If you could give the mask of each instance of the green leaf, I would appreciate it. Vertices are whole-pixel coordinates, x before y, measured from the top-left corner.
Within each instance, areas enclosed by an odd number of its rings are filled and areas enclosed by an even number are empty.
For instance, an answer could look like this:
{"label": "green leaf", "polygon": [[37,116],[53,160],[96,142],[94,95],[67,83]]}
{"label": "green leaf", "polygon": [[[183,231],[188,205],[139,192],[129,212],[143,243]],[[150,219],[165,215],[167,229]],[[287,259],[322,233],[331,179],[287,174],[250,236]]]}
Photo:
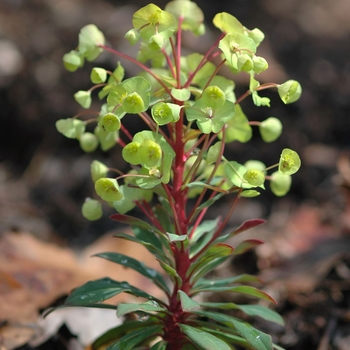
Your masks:
{"label": "green leaf", "polygon": [[151,350],[166,350],[167,344],[167,343],[162,340],[158,342],[153,345],[150,349]]}
{"label": "green leaf", "polygon": [[146,340],[149,341],[156,337],[157,335],[162,333],[162,325],[155,325],[153,326],[143,327],[143,328],[131,332],[121,338],[115,343],[107,348],[106,350],[135,350],[136,346],[145,342]]}
{"label": "green leaf", "polygon": [[220,141],[217,142],[209,148],[206,159],[206,163],[209,164],[216,162],[218,160],[222,146],[222,142]]}
{"label": "green leaf", "polygon": [[233,326],[243,338],[247,340],[255,350],[272,350],[273,346],[271,336],[258,330],[250,325],[239,320],[233,317],[219,313],[214,312],[202,311],[197,310],[193,312],[204,317],[208,317],[221,323],[226,324],[232,324]]}
{"label": "green leaf", "polygon": [[85,129],[85,123],[82,121],[77,119],[69,118],[67,119],[61,119],[57,121],[56,122],[56,129],[67,138],[75,139],[79,139],[80,136],[84,133]]}
{"label": "green leaf", "polygon": [[258,330],[247,323],[244,323],[237,320],[232,320],[233,325],[243,338],[244,338],[252,345],[254,349],[259,350],[272,350],[273,348],[272,340],[271,336]]}
{"label": "green leaf", "polygon": [[242,242],[235,248],[234,255],[239,255],[244,253],[251,249],[255,248],[255,247],[264,243],[263,241],[255,239],[250,239]]}
{"label": "green leaf", "polygon": [[167,232],[166,234],[171,242],[182,242],[188,240],[188,236],[186,235],[182,235],[172,234]]}
{"label": "green leaf", "polygon": [[[204,55],[197,53],[191,53],[193,54],[189,54],[186,58],[181,61],[181,70],[185,73],[190,74],[196,71],[201,63],[203,58],[204,58]],[[192,81],[193,84],[198,84],[204,80],[204,79],[208,80],[208,76],[209,77],[215,72],[216,66],[211,62],[207,61],[197,72]]]}
{"label": "green leaf", "polygon": [[173,98],[179,101],[186,101],[190,99],[191,94],[189,90],[185,88],[180,89],[172,88],[171,90],[171,94]]}
{"label": "green leaf", "polygon": [[289,104],[294,102],[298,100],[301,96],[302,90],[300,83],[294,80],[289,80],[284,83],[278,86],[278,92],[281,99],[285,104]]}
{"label": "green leaf", "polygon": [[129,313],[140,312],[150,313],[151,314],[155,312],[158,313],[168,313],[167,309],[158,305],[159,304],[154,301],[150,301],[143,303],[139,304],[131,303],[119,303],[117,309],[117,317],[121,317]]}
{"label": "green leaf", "polygon": [[142,275],[152,280],[159,287],[163,290],[170,293],[169,289],[162,276],[158,271],[145,265],[144,263],[123,254],[114,252],[105,252],[97,254],[93,255],[94,256],[102,258],[123,266],[128,267],[138,272]]}
{"label": "green leaf", "polygon": [[109,278],[104,278],[99,280],[91,281],[87,282],[82,286],[75,289],[68,297],[65,301],[65,306],[89,306],[90,304],[94,304],[99,303],[123,292],[135,295],[135,296],[144,298],[149,299],[156,299],[144,291],[132,286],[127,282],[118,282],[113,280]]}
{"label": "green leaf", "polygon": [[118,131],[112,132],[104,131],[101,127],[97,126],[94,131],[94,132],[98,139],[102,150],[106,151],[115,146],[119,138],[119,136]]}
{"label": "green leaf", "polygon": [[207,249],[203,252],[202,251],[202,256],[195,262],[192,264],[188,271],[188,275],[192,274],[197,271],[201,269],[202,267],[207,265],[212,261],[216,259],[230,256],[233,253],[234,249],[233,247],[225,243],[218,243],[213,245]]}
{"label": "green leaf", "polygon": [[[227,143],[232,142],[236,140],[242,143],[248,142],[252,137],[252,129],[249,124],[249,120],[243,112],[239,104],[235,104],[235,114],[232,119],[227,122],[226,131],[225,142]],[[218,138],[222,138],[222,133],[220,133]]]}
{"label": "green leaf", "polygon": [[258,305],[239,305],[234,303],[228,302],[227,303],[223,302],[201,302],[200,304],[202,307],[218,309],[227,310],[237,309],[242,311],[246,314],[250,316],[258,316],[268,321],[273,322],[282,326],[284,325],[284,321],[282,317],[276,312],[264,306]]}
{"label": "green leaf", "polygon": [[215,109],[223,106],[226,100],[225,93],[217,86],[212,85],[207,87],[206,87],[202,93],[201,99],[203,100],[204,104],[211,108]]}
{"label": "green leaf", "polygon": [[194,310],[196,310],[200,308],[200,304],[195,301],[189,297],[186,293],[181,290],[178,291],[178,296],[179,296],[182,308],[182,310],[186,312],[190,312]]}
{"label": "green leaf", "polygon": [[156,259],[159,263],[162,268],[174,283],[180,288],[182,285],[182,280],[180,276],[178,274],[175,268],[171,267],[170,265],[156,257]]}
{"label": "green leaf", "polygon": [[213,292],[217,291],[224,292],[232,292],[247,295],[272,302],[276,304],[276,301],[270,296],[266,293],[254,287],[248,286],[240,286],[226,287],[215,285],[214,286],[210,286],[197,288],[192,292]]}
{"label": "green leaf", "polygon": [[155,320],[151,318],[146,321],[125,321],[121,324],[109,330],[96,339],[90,347],[94,350],[102,348],[106,348],[110,344],[116,341],[131,331],[136,330],[142,328],[146,328],[155,324]]}
{"label": "green leaf", "polygon": [[182,332],[183,332],[197,345],[201,346],[202,349],[209,350],[217,349],[220,350],[230,350],[231,348],[227,343],[209,333],[199,329],[186,325],[182,324],[178,324]]}
{"label": "green leaf", "polygon": [[227,287],[230,285],[240,283],[257,282],[261,282],[261,281],[257,276],[246,274],[242,274],[237,276],[221,279],[213,280],[202,278],[195,284],[195,289],[200,289],[210,287],[215,287],[219,288],[223,287]]}
{"label": "green leaf", "polygon": [[282,151],[279,162],[279,166],[278,170],[280,174],[287,175],[291,175],[297,172],[299,169],[301,165],[301,161],[299,155],[295,151],[288,148],[286,148],[282,150]]}
{"label": "green leaf", "polygon": [[[169,259],[162,250],[156,247],[151,243],[150,244],[150,239],[144,240],[141,238],[136,237],[120,232],[115,234],[114,233],[113,237],[124,239],[129,241],[138,243],[142,245],[152,254],[157,255],[159,259],[161,257],[164,261],[169,262]],[[136,230],[134,227],[134,231]]]}

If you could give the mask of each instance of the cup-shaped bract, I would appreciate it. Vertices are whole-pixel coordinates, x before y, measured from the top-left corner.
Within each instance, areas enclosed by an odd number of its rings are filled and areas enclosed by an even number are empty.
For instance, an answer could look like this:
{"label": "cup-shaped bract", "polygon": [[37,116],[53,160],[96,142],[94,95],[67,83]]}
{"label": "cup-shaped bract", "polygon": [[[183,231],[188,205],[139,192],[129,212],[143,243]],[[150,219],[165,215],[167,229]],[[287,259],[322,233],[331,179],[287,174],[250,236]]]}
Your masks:
{"label": "cup-shaped bract", "polygon": [[144,140],[140,145],[138,150],[138,154],[142,165],[143,165],[148,168],[154,167],[158,165],[161,160],[162,156],[162,150],[159,144],[152,140],[147,139],[149,140]]}
{"label": "cup-shaped bract", "polygon": [[92,100],[91,95],[91,91],[88,91],[80,90],[74,94],[74,99],[78,102],[80,106],[86,109],[90,108]]}
{"label": "cup-shaped bract", "polygon": [[161,126],[161,125],[165,125],[169,123],[174,121],[174,117],[173,112],[168,103],[160,102],[159,102],[152,107],[151,112],[153,118],[156,123]]}
{"label": "cup-shaped bract", "polygon": [[95,183],[95,190],[98,196],[99,196],[104,200],[108,202],[111,202],[119,200],[123,198],[123,195],[120,190],[117,180],[113,178],[99,178]]}
{"label": "cup-shaped bract", "polygon": [[78,50],[88,61],[92,61],[96,59],[100,54],[103,50],[98,45],[105,45],[105,39],[103,34],[94,24],[85,25],[81,30],[79,34],[79,39]]}
{"label": "cup-shaped bract", "polygon": [[300,83],[294,80],[289,80],[284,83],[280,85],[277,87],[279,95],[282,101],[286,104],[292,103],[296,101],[300,98],[302,91],[302,89]]}
{"label": "cup-shaped bract", "polygon": [[205,88],[201,96],[201,98],[204,104],[205,104],[209,107],[215,109],[223,106],[226,100],[225,93],[217,86],[207,86],[209,87]]}
{"label": "cup-shaped bract", "polygon": [[249,72],[252,70],[253,70],[254,65],[252,60],[250,56],[247,54],[242,54],[238,56],[237,63],[237,69],[240,71]]}
{"label": "cup-shaped bract", "polygon": [[78,138],[84,133],[86,125],[84,121],[82,121],[78,119],[68,118],[66,119],[61,119],[57,121],[56,122],[56,128],[59,132],[65,136],[65,137],[74,139]]}
{"label": "cup-shaped bract", "polygon": [[279,162],[279,167],[278,169],[279,173],[286,175],[291,175],[297,172],[299,169],[301,165],[301,161],[299,155],[295,151],[288,148],[286,148],[282,151]]}
{"label": "cup-shaped bract", "polygon": [[82,209],[82,213],[83,217],[90,221],[95,221],[101,218],[103,214],[102,207],[101,203],[98,201],[90,198],[86,198],[85,202],[83,204]]}
{"label": "cup-shaped bract", "polygon": [[149,47],[153,50],[161,50],[163,46],[164,42],[164,38],[163,37],[160,33],[155,33],[157,34],[152,35],[150,39],[149,40]]}
{"label": "cup-shaped bract", "polygon": [[264,40],[265,36],[263,32],[259,29],[258,28],[254,28],[254,29],[248,31],[248,36],[254,40],[257,46]]}
{"label": "cup-shaped bract", "polygon": [[73,50],[68,53],[66,53],[63,57],[63,62],[64,66],[68,71],[73,72],[77,70],[78,68],[82,67],[83,63],[84,63],[84,59],[78,51],[74,50]]}
{"label": "cup-shaped bract", "polygon": [[156,33],[161,33],[164,38],[170,38],[176,29],[177,25],[177,22],[173,16],[169,13],[163,10],[154,4],[151,3],[140,9],[134,13],[132,20],[133,25],[135,29],[139,30],[141,37],[147,41]]}
{"label": "cup-shaped bract", "polygon": [[263,172],[265,171],[266,167],[266,166],[263,162],[256,160],[249,160],[243,164],[248,169],[252,169],[259,170]]}
{"label": "cup-shaped bract", "polygon": [[119,136],[118,131],[112,132],[104,131],[101,127],[97,126],[94,130],[94,133],[97,137],[100,144],[101,150],[106,151],[110,149],[114,146],[115,146],[119,138]]}
{"label": "cup-shaped bract", "polygon": [[198,35],[204,34],[205,30],[203,23],[204,19],[204,15],[202,11],[197,4],[191,1],[185,0],[178,0],[169,2],[166,6],[165,10],[173,15],[177,19],[181,18],[182,24],[182,30],[190,30],[193,34]]}
{"label": "cup-shaped bract", "polygon": [[250,185],[256,187],[261,186],[263,185],[265,181],[265,177],[264,173],[260,170],[256,169],[249,169],[244,173],[243,177]]}
{"label": "cup-shaped bract", "polygon": [[95,160],[91,163],[90,168],[91,177],[93,181],[94,182],[95,182],[99,179],[105,177],[106,177],[109,169],[106,165],[99,161]]}
{"label": "cup-shaped bract", "polygon": [[281,135],[283,126],[279,119],[278,119],[274,117],[270,117],[265,120],[259,124],[259,130],[262,138],[265,142],[269,143],[275,141]]}
{"label": "cup-shaped bract", "polygon": [[290,175],[286,175],[282,174],[277,171],[273,173],[272,172],[270,179],[270,188],[273,193],[277,196],[282,196],[286,195],[289,191],[292,183],[292,178]]}
{"label": "cup-shaped bract", "polygon": [[114,132],[119,130],[121,126],[121,124],[120,120],[117,115],[116,115],[113,113],[107,113],[101,117],[98,123],[99,127],[101,127],[104,131],[109,132]]}
{"label": "cup-shaped bract", "polygon": [[132,141],[134,142],[131,142],[125,146],[124,147],[122,151],[122,156],[125,161],[133,165],[137,165],[141,163],[138,151],[140,146],[140,143],[138,142]]}
{"label": "cup-shaped bract", "polygon": [[145,111],[145,105],[143,100],[141,96],[136,92],[132,92],[122,99],[122,107],[125,112],[128,113],[136,114]]}
{"label": "cup-shaped bract", "polygon": [[80,136],[79,141],[81,149],[85,152],[90,153],[94,151],[95,151],[99,144],[98,139],[96,135],[90,132],[85,132]]}
{"label": "cup-shaped bract", "polygon": [[95,84],[100,84],[105,82],[107,78],[107,71],[103,68],[98,67],[94,67],[91,72],[90,75],[90,80]]}

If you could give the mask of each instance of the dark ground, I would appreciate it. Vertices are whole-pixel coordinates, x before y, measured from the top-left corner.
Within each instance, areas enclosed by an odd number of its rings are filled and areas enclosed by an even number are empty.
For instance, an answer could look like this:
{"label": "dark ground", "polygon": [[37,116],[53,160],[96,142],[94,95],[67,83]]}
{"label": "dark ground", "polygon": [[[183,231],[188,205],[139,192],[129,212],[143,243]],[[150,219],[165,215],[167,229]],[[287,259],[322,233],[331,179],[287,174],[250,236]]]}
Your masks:
{"label": "dark ground", "polygon": [[[232,220],[232,225],[252,216],[268,217],[271,241],[255,255],[247,257],[244,265],[253,260],[252,271],[264,273],[267,268],[266,278],[277,291],[281,291],[279,310],[286,319],[286,329],[267,330],[274,333],[280,344],[288,349],[350,349],[350,289],[349,200],[350,172],[348,168],[350,149],[350,20],[350,4],[348,0],[333,1],[275,0],[254,1],[240,0],[213,2],[196,1],[204,11],[208,24],[215,13],[225,11],[233,14],[248,28],[259,27],[267,36],[260,53],[267,58],[271,67],[263,79],[279,82],[292,78],[297,80],[303,85],[303,96],[295,105],[285,106],[279,101],[276,93],[267,93],[272,99],[272,108],[259,110],[246,103],[246,114],[259,121],[269,116],[277,116],[282,120],[284,127],[283,138],[272,145],[263,145],[258,138],[249,145],[233,145],[231,158],[259,159],[271,164],[278,156],[281,148],[289,147],[299,152],[303,163],[301,171],[295,176],[291,193],[285,199],[276,199],[268,191],[248,205],[244,203]],[[80,208],[83,199],[92,192],[89,171],[91,159],[105,159],[111,164],[117,162],[120,156],[114,152],[83,155],[76,141],[66,139],[55,131],[55,120],[73,116],[79,109],[72,96],[75,91],[89,87],[88,77],[91,65],[73,74],[63,71],[62,56],[76,46],[78,33],[83,24],[94,23],[104,32],[111,45],[122,51],[130,51],[122,36],[130,27],[130,19],[137,6],[146,5],[147,1],[126,1],[48,0],[1,0],[0,5],[0,100],[1,112],[0,143],[0,233],[8,230],[29,231],[47,240],[54,236],[74,247],[84,246],[115,226],[109,219],[90,224],[81,217]],[[186,43],[192,48],[202,52],[209,43],[203,41]],[[100,63],[112,67],[117,60],[103,54]],[[315,277],[312,285],[305,283],[309,276]],[[132,68],[125,64],[128,74],[133,73]],[[238,83],[238,91],[243,91],[244,86]],[[161,7],[165,1],[154,1]]]}

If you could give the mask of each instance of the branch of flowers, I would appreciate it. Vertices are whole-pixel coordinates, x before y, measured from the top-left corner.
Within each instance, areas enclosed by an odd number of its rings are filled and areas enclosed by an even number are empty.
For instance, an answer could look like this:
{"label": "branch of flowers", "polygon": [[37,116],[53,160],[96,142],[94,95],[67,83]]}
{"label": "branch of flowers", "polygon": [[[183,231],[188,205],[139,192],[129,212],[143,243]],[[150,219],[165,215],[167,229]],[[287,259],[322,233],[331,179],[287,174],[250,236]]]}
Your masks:
{"label": "branch of flowers", "polygon": [[203,65],[209,61],[208,57],[209,57],[212,52],[212,51],[216,49],[220,41],[226,34],[224,33],[222,33],[216,41],[208,50],[205,54],[195,70],[191,73],[187,81],[184,86],[184,88],[188,88],[192,82],[193,79],[198,72],[203,66]]}
{"label": "branch of flowers", "polygon": [[165,233],[165,231],[163,227],[155,215],[152,209],[149,205],[144,199],[142,202],[138,201],[135,201],[135,202],[140,209],[148,218],[153,225],[160,231],[164,233]]}
{"label": "branch of flowers", "polygon": [[127,60],[131,62],[149,74],[155,79],[156,79],[159,84],[164,88],[166,92],[170,95],[171,93],[169,89],[166,85],[153,71],[143,64],[132,57],[121,52],[111,48],[105,45],[99,45],[99,47],[103,49]]}
{"label": "branch of flowers", "polygon": [[178,19],[178,23],[177,40],[177,51],[176,49],[177,56],[175,61],[177,73],[177,88],[181,88],[181,73],[180,75],[181,70],[180,63],[181,59],[182,39],[182,23],[184,18],[181,15]]}
{"label": "branch of flowers", "polygon": [[209,78],[207,82],[203,88],[204,91],[210,84],[210,83],[217,74],[218,72],[225,63],[226,61],[226,59],[223,59]]}
{"label": "branch of flowers", "polygon": [[164,189],[166,193],[168,198],[168,202],[171,208],[173,215],[175,227],[176,232],[182,232],[181,230],[181,226],[179,221],[178,214],[174,205],[174,200],[170,192],[168,185],[164,184],[162,184],[163,188]]}
{"label": "branch of flowers", "polygon": [[210,246],[219,236],[228,223],[228,221],[232,214],[237,204],[240,197],[240,193],[242,190],[241,188],[240,190],[232,204],[229,211],[226,216],[224,220],[221,223],[219,227],[215,232],[211,239],[210,240],[196,255],[191,258],[191,261],[195,261],[197,258],[199,256],[210,247]]}
{"label": "branch of flowers", "polygon": [[[211,181],[214,176],[217,169],[221,161],[223,155],[225,144],[225,142],[222,142],[221,149],[214,167],[211,173],[206,182],[206,184],[210,184]],[[195,210],[200,204],[208,188],[204,188],[202,192],[199,196],[189,216],[189,223],[193,220],[194,216]],[[223,136],[222,137],[223,141],[225,139],[226,131],[224,126],[222,129]],[[211,138],[208,143],[212,143],[215,138],[217,137],[217,134],[214,134]]]}
{"label": "branch of flowers", "polygon": [[[270,83],[267,83],[263,84],[254,89],[254,91],[261,91],[266,89],[278,87],[279,85],[280,84]],[[236,100],[235,104],[239,104],[241,102],[247,97],[252,94],[253,91],[249,90],[248,90]]]}
{"label": "branch of flowers", "polygon": [[188,172],[183,182],[185,184],[192,182],[195,176],[199,166],[203,158],[203,156],[202,158],[204,152],[207,148],[207,146],[209,138],[209,134],[204,134],[205,138],[204,137],[204,142],[203,146],[197,156],[197,158],[195,162],[191,167]]}
{"label": "branch of flowers", "polygon": [[[169,56],[166,52],[164,48],[161,49],[163,50],[161,50],[166,60],[172,76],[173,76],[174,79],[176,79],[176,75],[174,67]],[[172,40],[169,41],[172,42]],[[173,48],[173,45],[172,46]]]}
{"label": "branch of flowers", "polygon": [[108,84],[102,83],[101,84],[97,84],[93,86],[88,90],[87,91],[91,92],[98,88],[106,86]]}
{"label": "branch of flowers", "polygon": [[121,126],[121,130],[131,142],[133,138],[132,136],[127,129],[127,128],[124,127],[122,123]]}
{"label": "branch of flowers", "polygon": [[[189,234],[189,239],[191,239],[194,233],[199,225],[202,221],[205,215],[209,208],[210,207],[207,207],[202,210],[201,211],[196,220],[194,224],[190,233]],[[213,198],[217,193],[218,192],[213,191],[210,195],[208,199],[209,200]],[[223,181],[222,182],[223,184]]]}
{"label": "branch of flowers", "polygon": [[168,137],[163,131],[164,130],[160,129],[150,116],[147,113],[143,112],[142,113],[138,113],[138,114],[140,117],[152,131],[159,132],[167,141],[169,143],[171,142]]}

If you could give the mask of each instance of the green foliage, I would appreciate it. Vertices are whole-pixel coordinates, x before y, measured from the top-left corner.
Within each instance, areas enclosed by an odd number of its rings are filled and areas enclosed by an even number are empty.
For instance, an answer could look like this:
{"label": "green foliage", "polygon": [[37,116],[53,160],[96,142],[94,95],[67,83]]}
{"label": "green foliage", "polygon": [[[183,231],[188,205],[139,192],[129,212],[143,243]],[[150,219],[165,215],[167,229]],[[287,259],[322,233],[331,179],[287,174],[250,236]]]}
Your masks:
{"label": "green foliage", "polygon": [[[235,229],[223,234],[230,216],[241,197],[256,197],[264,188],[268,181],[272,192],[277,196],[284,196],[291,188],[291,175],[299,170],[301,162],[297,152],[287,148],[283,149],[278,163],[267,166],[259,160],[248,160],[243,164],[226,157],[225,148],[228,143],[245,143],[251,140],[254,127],[258,127],[263,142],[270,143],[282,135],[282,123],[274,116],[261,122],[252,120],[242,111],[241,102],[250,95],[256,107],[270,107],[270,99],[259,94],[266,88],[275,88],[285,105],[299,99],[301,92],[300,84],[292,79],[282,84],[270,83],[260,84],[256,76],[268,68],[268,61],[256,53],[265,35],[257,28],[249,30],[230,14],[223,12],[214,16],[213,25],[221,31],[215,43],[204,53],[185,53],[181,46],[181,38],[189,32],[197,36],[205,32],[203,12],[192,0],[173,0],[163,9],[152,3],[136,11],[132,18],[132,27],[124,36],[131,45],[139,45],[136,59],[106,46],[104,36],[95,25],[89,24],[80,30],[78,47],[64,55],[63,62],[66,69],[72,72],[83,66],[85,60],[93,62],[104,50],[136,65],[143,71],[138,75],[125,79],[123,66],[119,62],[112,73],[101,67],[93,67],[90,74],[91,88],[77,92],[73,97],[83,109],[90,108],[94,90],[99,90],[97,96],[102,102],[97,118],[84,121],[79,119],[82,114],[55,122],[57,130],[68,138],[77,139],[85,152],[92,152],[100,145],[102,150],[109,150],[116,146],[123,159],[131,168],[125,172],[115,168],[109,168],[97,160],[92,162],[90,171],[96,194],[101,200],[87,198],[82,207],[82,215],[89,220],[96,220],[102,217],[103,202],[118,212],[111,219],[132,227],[132,234],[118,233],[114,237],[141,244],[156,258],[161,272],[147,266],[139,260],[120,253],[110,252],[95,255],[138,272],[161,290],[162,297],[158,298],[135,286],[108,278],[92,281],[74,290],[63,305],[116,309],[118,318],[130,314],[139,315],[138,321],[124,320],[120,326],[111,329],[96,340],[92,348],[165,350],[169,347],[184,350],[209,349],[233,349],[236,345],[250,349],[269,350],[280,347],[272,343],[271,337],[238,318],[239,314],[225,315],[226,310],[237,311],[282,325],[284,321],[276,312],[265,306],[227,302],[198,302],[196,295],[206,293],[237,293],[245,297],[275,303],[274,299],[256,286],[262,282],[255,276],[244,274],[223,278],[213,279],[210,274],[214,269],[230,259],[263,243],[256,239],[243,240],[234,247],[226,242],[232,237],[265,222],[260,219],[247,220]],[[243,95],[236,97],[234,81],[218,74],[225,64],[234,73],[248,74],[249,86]],[[205,220],[206,211],[227,196],[228,211],[214,220]],[[121,293],[133,294],[133,302],[113,305],[105,301]],[[134,134],[125,127],[124,120],[132,118],[141,121],[146,126]],[[137,214],[125,215],[132,210],[140,210],[146,219],[138,219]],[[96,124],[92,131],[86,131],[92,122]]]}

